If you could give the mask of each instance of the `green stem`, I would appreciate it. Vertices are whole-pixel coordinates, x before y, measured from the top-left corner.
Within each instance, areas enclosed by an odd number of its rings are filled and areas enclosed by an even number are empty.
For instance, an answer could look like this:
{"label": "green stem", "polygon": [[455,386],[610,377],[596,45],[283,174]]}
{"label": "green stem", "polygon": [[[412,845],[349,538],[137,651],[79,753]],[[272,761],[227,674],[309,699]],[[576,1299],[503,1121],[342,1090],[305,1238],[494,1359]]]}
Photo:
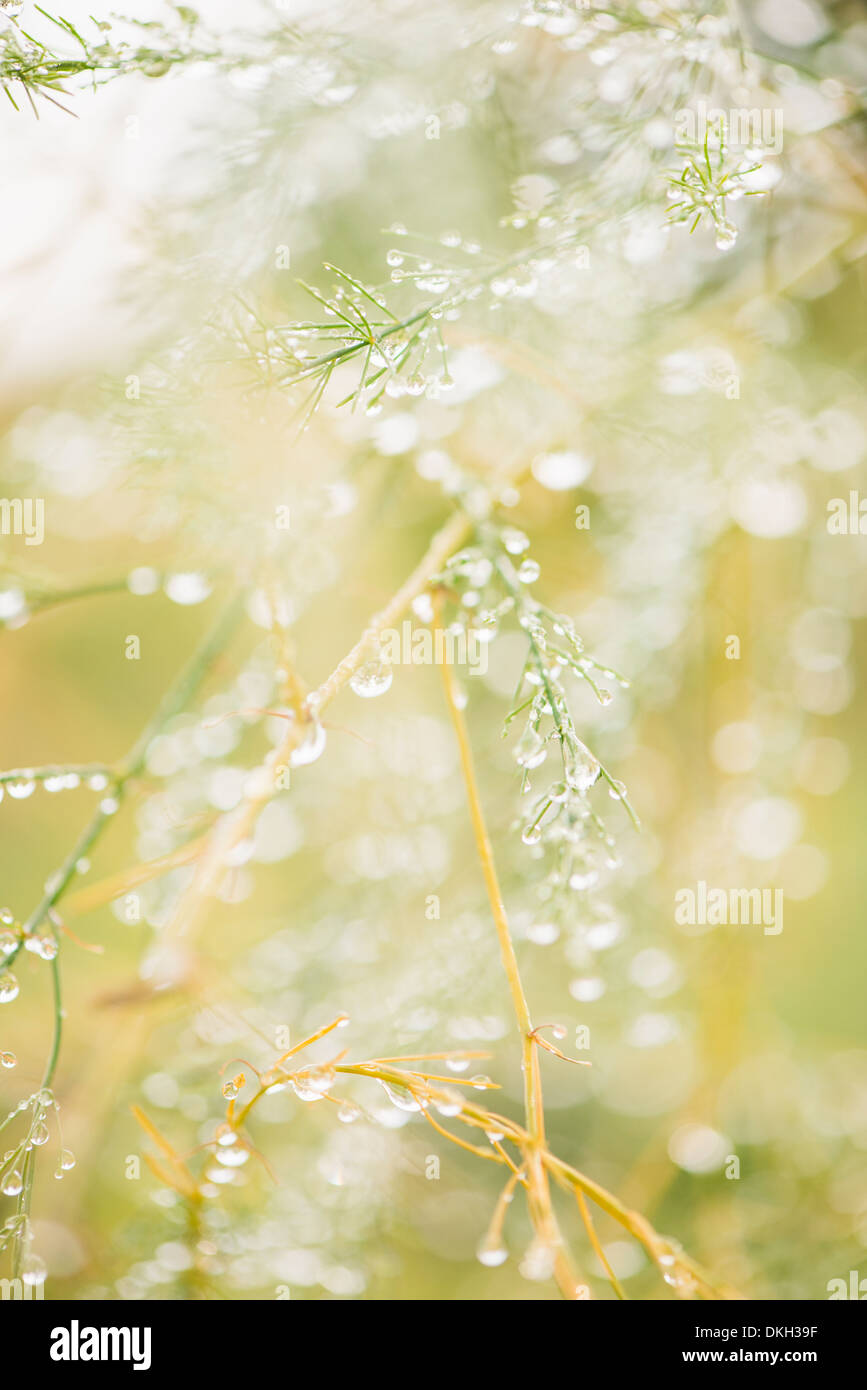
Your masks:
{"label": "green stem", "polygon": [[45,781],[55,777],[73,775],[85,779],[95,776],[104,776],[110,779],[114,776],[113,770],[107,765],[97,764],[85,764],[81,765],[49,765],[32,768],[11,769],[0,773],[0,786],[14,781]]}
{"label": "green stem", "polygon": [[[120,802],[129,784],[143,769],[150,742],[168,722],[186,706],[215,659],[223,650],[242,614],[243,595],[240,591],[232,598],[209,635],[194,654],[117,770],[112,772],[108,790],[116,801]],[[84,830],[42,899],[24,926],[24,935],[32,934],[59,901],[75,874],[79,861],[87,855],[114,813],[100,807]],[[51,1088],[59,1059],[63,1028],[61,980],[58,952],[51,961],[54,1017],[52,1041],[40,1087],[43,1091]],[[29,1213],[35,1166],[31,1149],[25,1159],[23,1188],[18,1209],[25,1221],[15,1245],[14,1276],[19,1276],[26,1240],[26,1224]],[[20,942],[5,964],[15,958],[24,942]]]}

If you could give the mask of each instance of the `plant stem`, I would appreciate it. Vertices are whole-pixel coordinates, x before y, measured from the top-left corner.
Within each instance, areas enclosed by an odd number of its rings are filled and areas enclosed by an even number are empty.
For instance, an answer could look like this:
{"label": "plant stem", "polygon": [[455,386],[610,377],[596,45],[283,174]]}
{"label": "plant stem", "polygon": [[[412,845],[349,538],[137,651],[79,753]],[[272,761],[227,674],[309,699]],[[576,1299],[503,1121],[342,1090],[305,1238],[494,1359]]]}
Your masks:
{"label": "plant stem", "polygon": [[[163,727],[185,707],[215,659],[221,652],[240,618],[242,609],[242,595],[237,593],[229,603],[217,623],[183,670],[119,767],[110,773],[110,782],[106,790],[119,804],[130,783],[143,769],[150,744]],[[115,813],[99,807],[53,878],[41,901],[24,925],[24,936],[32,934],[62,897],[76,873],[80,860],[86,857]],[[7,959],[7,965],[15,958],[24,943],[20,942]]]}
{"label": "plant stem", "polygon": [[53,765],[7,770],[0,773],[0,786],[17,781],[35,781],[42,782],[53,778],[73,775],[81,779],[85,779],[96,776],[102,776],[109,779],[114,775],[110,766],[99,764],[86,764],[82,765]]}
{"label": "plant stem", "polygon": [[[150,743],[163,726],[184,708],[216,657],[221,653],[242,612],[242,593],[234,596],[211,632],[195,653],[118,769],[112,772],[108,788],[114,801],[120,802],[128,785],[142,770]],[[24,925],[24,935],[31,935],[55,907],[75,875],[80,860],[88,854],[114,813],[100,807],[82,833],[36,908]],[[59,1058],[63,1027],[63,1017],[59,952],[52,958],[53,1025],[52,1042],[39,1090],[51,1089]],[[26,1217],[29,1212],[35,1167],[32,1150],[27,1155],[24,1171],[24,1185],[19,1209]],[[14,1262],[16,1277],[19,1271],[26,1239],[26,1219],[16,1242]],[[7,958],[7,964],[18,955],[24,938]]]}
{"label": "plant stem", "polygon": [[[494,919],[504,968],[522,1043],[528,1129],[535,1139],[544,1139],[544,1120],[541,1104],[540,1088],[537,1083],[538,1059],[532,1035],[532,1024],[496,871],[492,847],[484,819],[478,785],[465,721],[458,703],[455,679],[450,663],[444,661],[441,666],[442,677],[448,708],[455,732],[476,846]],[[436,627],[441,628],[440,617],[441,599],[436,604]],[[534,1065],[527,1065],[530,1057],[534,1059]]]}
{"label": "plant stem", "polygon": [[[437,532],[419,563],[383,609],[372,617],[362,636],[321,685],[308,696],[306,706],[310,718],[317,718],[370,655],[382,632],[394,624],[443,566],[471,529],[472,522],[463,512],[456,512]],[[237,808],[221,816],[205,840],[195,875],[182,896],[174,916],[163,932],[162,939],[166,942],[181,936],[191,937],[199,924],[208,897],[218,885],[230,852],[247,835],[264,805],[271,799],[277,788],[276,779],[266,765],[260,783],[247,793]],[[307,727],[303,720],[289,722],[286,735],[273,756],[273,767],[287,766]]]}
{"label": "plant stem", "polygon": [[52,1084],[59,1056],[62,1034],[63,1011],[62,1007],[61,984],[59,965],[59,958],[57,954],[51,961],[54,1014],[54,1029],[51,1049],[40,1086],[40,1090],[49,1089]]}
{"label": "plant stem", "polygon": [[[534,1228],[554,1261],[554,1274],[563,1296],[573,1300],[581,1296],[582,1290],[564,1248],[554,1213],[543,1156],[545,1151],[545,1125],[539,1054],[496,870],[492,847],[484,817],[466,724],[457,697],[455,678],[450,663],[443,661],[441,668],[446,699],[458,743],[460,759],[477,851],[494,920],[521,1041],[526,1123],[528,1134],[526,1155],[528,1204]],[[435,622],[439,629],[442,598],[438,596],[435,605]]]}

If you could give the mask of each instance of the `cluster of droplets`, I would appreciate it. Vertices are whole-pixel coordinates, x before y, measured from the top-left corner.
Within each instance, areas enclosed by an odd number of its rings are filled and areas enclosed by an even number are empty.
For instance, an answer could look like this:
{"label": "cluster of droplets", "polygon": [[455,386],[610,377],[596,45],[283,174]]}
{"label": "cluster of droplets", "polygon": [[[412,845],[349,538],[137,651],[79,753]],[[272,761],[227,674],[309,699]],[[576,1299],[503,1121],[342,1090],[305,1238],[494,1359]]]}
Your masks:
{"label": "cluster of droplets", "polygon": [[[7,1118],[11,1119],[16,1115],[31,1112],[31,1120],[26,1133],[19,1143],[5,1152],[0,1160],[0,1193],[8,1197],[18,1197],[24,1189],[24,1161],[33,1150],[40,1150],[50,1141],[50,1131],[47,1121],[50,1113],[60,1111],[52,1091],[43,1089],[38,1092],[21,1100]],[[68,1149],[61,1147],[54,1176],[59,1180],[76,1165],[75,1155]],[[14,1057],[11,1062],[3,1061],[4,1066],[14,1065]],[[0,1054],[1,1061],[12,1054]]]}
{"label": "cluster of droplets", "polygon": [[53,931],[47,928],[26,932],[9,908],[2,908],[0,912],[0,1004],[13,1002],[18,996],[20,988],[17,978],[10,969],[4,967],[4,963],[16,955],[21,947],[39,958],[50,962],[57,956],[58,944]]}
{"label": "cluster of droplets", "polygon": [[[391,332],[380,340],[378,352],[387,373],[382,389],[372,394],[367,409],[367,414],[378,414],[381,407],[381,395],[394,399],[424,396],[429,399],[436,399],[452,390],[455,383],[448,366],[446,346],[439,332],[438,323],[445,313],[442,309],[434,307],[428,311],[427,322],[413,332],[403,331]],[[448,313],[449,318],[459,313],[456,309]]]}
{"label": "cluster of droplets", "polygon": [[218,1126],[214,1136],[213,1153],[203,1171],[199,1190],[203,1196],[214,1198],[222,1187],[235,1181],[240,1171],[250,1158],[251,1150],[240,1138],[236,1130],[229,1123],[223,1123]]}
{"label": "cluster of droplets", "polygon": [[[418,288],[437,297],[445,296],[467,279],[469,274],[467,270],[441,264],[427,256],[411,252],[403,248],[393,247],[386,252],[386,259],[392,282],[399,283],[409,280]],[[460,246],[461,240],[458,235],[454,247]]]}
{"label": "cluster of droplets", "polygon": [[720,131],[712,144],[710,131],[702,145],[678,145],[678,152],[686,158],[680,173],[669,173],[667,193],[669,204],[669,223],[688,223],[692,231],[701,221],[709,221],[714,231],[716,248],[722,251],[731,250],[737,242],[738,229],[728,216],[727,203],[749,195],[758,195],[766,190],[750,186],[750,177],[762,169],[761,161],[750,152],[731,152],[726,145],[725,132]]}
{"label": "cluster of droplets", "polygon": [[48,1271],[44,1260],[30,1250],[31,1234],[30,1222],[24,1212],[19,1212],[7,1219],[0,1229],[0,1251],[13,1242],[25,1249],[19,1264],[20,1278],[23,1284],[29,1287],[38,1287],[44,1284]]}
{"label": "cluster of droplets", "polygon": [[[599,782],[606,782],[611,798],[628,802],[625,786],[609,776],[595,755],[576,734],[562,677],[567,669],[589,684],[600,704],[608,704],[614,695],[599,679],[627,686],[625,679],[588,656],[570,618],[552,612],[527,595],[521,597],[523,581],[511,557],[523,555],[525,538],[508,533],[501,539],[510,558],[498,566],[516,597],[520,625],[530,641],[528,654],[513,713],[506,720],[505,734],[520,713],[524,723],[514,747],[514,756],[522,774],[522,794],[528,801],[520,819],[522,841],[547,868],[535,891],[543,911],[527,930],[528,939],[545,946],[560,937],[561,923],[574,916],[575,893],[586,894],[600,883],[603,872],[619,864],[613,839],[591,803],[589,793]],[[559,764],[542,791],[534,790],[535,775],[546,763],[553,748]]]}
{"label": "cluster of droplets", "polygon": [[39,786],[51,794],[84,786],[91,790],[100,791],[108,787],[111,779],[108,772],[101,770],[89,772],[85,769],[48,768],[44,769],[21,769],[13,775],[7,773],[0,782],[0,802],[6,794],[13,800],[28,800]]}
{"label": "cluster of droplets", "polygon": [[3,963],[16,954],[20,947],[22,938],[22,929],[9,908],[2,908],[0,912],[0,1004],[11,1003],[18,997],[20,988],[16,976]]}
{"label": "cluster of droplets", "polygon": [[[436,582],[446,588],[456,607],[456,615],[447,631],[455,636],[471,634],[476,641],[485,644],[494,640],[499,631],[501,622],[514,611],[516,604],[514,596],[504,591],[501,576],[497,568],[496,557],[486,544],[464,549],[452,557]],[[507,528],[505,535],[516,556],[529,546],[529,539],[515,528]],[[522,560],[519,571],[522,584],[530,584],[539,576],[539,568],[534,561]]]}

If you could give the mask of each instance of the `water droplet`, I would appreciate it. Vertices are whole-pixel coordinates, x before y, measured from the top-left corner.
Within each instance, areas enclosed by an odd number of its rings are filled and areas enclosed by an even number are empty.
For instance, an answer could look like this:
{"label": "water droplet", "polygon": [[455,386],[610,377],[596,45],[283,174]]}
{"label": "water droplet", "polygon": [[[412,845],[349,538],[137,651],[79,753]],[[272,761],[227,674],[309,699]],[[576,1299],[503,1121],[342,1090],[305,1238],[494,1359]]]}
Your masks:
{"label": "water droplet", "polygon": [[4,931],[0,933],[0,955],[7,956],[11,954],[16,948],[18,944],[18,937],[14,932]]}
{"label": "water droplet", "polygon": [[440,1093],[433,1103],[436,1110],[445,1117],[455,1117],[463,1111],[464,1100],[458,1091],[447,1090]]}
{"label": "water droplet", "polygon": [[197,604],[208,598],[211,592],[211,585],[203,574],[195,572],[178,572],[167,577],[164,584],[165,593],[172,601],[182,606],[189,606]]}
{"label": "water droplet", "polygon": [[469,583],[475,589],[482,589],[488,584],[493,572],[493,566],[490,560],[484,556],[479,556],[469,561],[463,568],[463,572]]}
{"label": "water droplet", "polygon": [[75,1167],[76,1161],[75,1155],[68,1149],[62,1149],[60,1156],[60,1168],[64,1171],[68,1171]]}
{"label": "water droplet", "polygon": [[10,625],[18,619],[26,621],[27,609],[27,603],[23,591],[17,588],[11,588],[0,591],[0,621]]}
{"label": "water droplet", "polygon": [[539,843],[542,833],[540,825],[534,823],[526,827],[522,832],[522,842],[526,845],[531,846]]}
{"label": "water droplet", "polygon": [[536,456],[531,465],[531,471],[538,482],[547,489],[557,491],[570,489],[579,486],[587,477],[593,469],[592,461],[574,451],[561,451]]}
{"label": "water droplet", "polygon": [[406,1088],[399,1086],[394,1086],[382,1080],[380,1083],[393,1104],[398,1109],[411,1112],[420,1111],[422,1107],[416,1098]]}
{"label": "water droplet", "polygon": [[23,1179],[21,1173],[17,1170],[13,1170],[6,1174],[0,1186],[0,1190],[4,1195],[12,1197],[19,1195],[23,1189]]}
{"label": "water droplet", "polygon": [[469,1061],[460,1057],[446,1058],[446,1068],[456,1074],[466,1072],[469,1068]]}
{"label": "water droplet", "polygon": [[530,544],[529,538],[522,532],[514,528],[506,528],[502,533],[502,538],[503,544],[507,552],[512,555],[517,555],[522,553],[528,549]]}
{"label": "water droplet", "polygon": [[543,946],[553,944],[558,938],[560,934],[559,928],[555,923],[544,922],[531,924],[527,929],[527,938],[535,944]]}
{"label": "water droplet", "polygon": [[434,610],[432,600],[429,593],[425,592],[416,597],[412,602],[412,610],[418,619],[423,623],[431,623],[434,618]]}
{"label": "water droplet", "polygon": [[405,257],[401,252],[395,249],[390,249],[386,255],[386,261],[389,266],[395,268],[403,265]]}
{"label": "water droplet", "polygon": [[145,596],[156,592],[159,586],[159,574],[155,569],[148,567],[138,567],[129,574],[127,581],[127,586],[132,594],[139,596]]}
{"label": "water droplet", "polygon": [[525,1279],[535,1282],[543,1282],[551,1277],[554,1265],[553,1253],[549,1247],[540,1241],[534,1241],[525,1254],[519,1266],[520,1273]]}
{"label": "water droplet", "polygon": [[245,1081],[243,1074],[239,1075],[224,1083],[222,1089],[222,1093],[225,1098],[229,1100],[233,1100],[237,1098]]}
{"label": "water droplet", "polygon": [[716,245],[719,250],[726,251],[732,249],[736,243],[738,235],[738,230],[734,225],[726,221],[718,224],[716,231]]}
{"label": "water droplet", "polygon": [[16,1066],[17,1060],[15,1054],[8,1052],[0,1052],[0,1066],[6,1069],[11,1069]]}
{"label": "water droplet", "polygon": [[4,971],[0,976],[0,1003],[8,1003],[13,1001],[18,997],[20,987],[16,978],[10,971]]}
{"label": "water droplet", "polygon": [[523,583],[530,584],[534,582],[539,578],[540,572],[540,566],[538,562],[532,559],[527,558],[521,564],[517,572],[519,580]]}
{"label": "water droplet", "polygon": [[300,744],[294,749],[289,759],[290,765],[294,767],[305,765],[315,762],[322,754],[325,748],[327,736],[324,728],[317,720],[310,724],[306,733]]}
{"label": "water droplet", "polygon": [[47,1270],[45,1263],[40,1257],[33,1255],[27,1255],[21,1264],[21,1278],[23,1283],[30,1286],[37,1286],[43,1284],[46,1278]]}
{"label": "water droplet", "polygon": [[491,1241],[487,1236],[479,1244],[477,1248],[477,1259],[484,1265],[488,1267],[496,1267],[503,1264],[508,1258],[508,1250],[498,1241]]}
{"label": "water droplet", "polygon": [[336,1079],[333,1070],[327,1067],[311,1068],[303,1072],[297,1073],[291,1080],[292,1087],[298,1099],[308,1103],[320,1100],[325,1093],[331,1089]]}
{"label": "water droplet", "polygon": [[225,1167],[240,1167],[249,1160],[250,1152],[245,1146],[237,1144],[233,1146],[218,1147],[215,1153],[216,1161]]}
{"label": "water droplet", "polygon": [[30,779],[20,779],[6,784],[6,790],[12,799],[25,799],[32,795],[36,785],[35,781]]}
{"label": "water droplet", "polygon": [[615,800],[622,800],[627,794],[627,789],[623,781],[613,780],[609,786],[609,796]]}
{"label": "water droplet", "polygon": [[340,1104],[337,1113],[337,1117],[339,1121],[345,1124],[350,1124],[355,1122],[361,1117],[362,1113],[360,1106],[353,1102],[349,1101],[345,1101]]}
{"label": "water droplet", "polygon": [[602,996],[605,991],[605,983],[600,977],[580,977],[571,981],[569,985],[569,991],[573,998],[581,1002],[593,1002]]}
{"label": "water droplet", "polygon": [[350,679],[349,684],[354,693],[363,698],[373,698],[387,692],[392,685],[393,677],[393,672],[390,666],[378,658],[364,663],[353,675]]}
{"label": "water droplet", "polygon": [[484,1074],[477,1074],[470,1079],[470,1083],[473,1088],[483,1090],[491,1085],[491,1078]]}
{"label": "water droplet", "polygon": [[51,961],[57,956],[58,946],[54,937],[49,933],[43,934],[33,934],[25,937],[24,944],[26,950],[46,961]]}
{"label": "water droplet", "polygon": [[547,756],[547,752],[544,738],[530,724],[525,730],[517,746],[515,755],[518,765],[531,771],[542,764]]}
{"label": "water droplet", "polygon": [[30,1144],[36,1147],[40,1147],[49,1141],[50,1136],[48,1128],[41,1120],[33,1129],[30,1134],[29,1139]]}

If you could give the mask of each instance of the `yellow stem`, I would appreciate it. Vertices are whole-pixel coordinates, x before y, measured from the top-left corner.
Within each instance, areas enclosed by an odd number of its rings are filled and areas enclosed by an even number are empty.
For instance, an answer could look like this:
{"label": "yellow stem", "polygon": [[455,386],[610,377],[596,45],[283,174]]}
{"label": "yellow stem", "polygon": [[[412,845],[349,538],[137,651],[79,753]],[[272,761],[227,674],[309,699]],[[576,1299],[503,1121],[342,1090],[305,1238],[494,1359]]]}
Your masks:
{"label": "yellow stem", "polygon": [[592,1247],[600,1263],[605,1270],[618,1298],[623,1300],[627,1297],[618,1280],[598,1238],[584,1194],[579,1188],[575,1194],[580,1213]]}
{"label": "yellow stem", "polygon": [[[295,720],[291,724],[271,763],[260,770],[261,775],[236,809],[221,816],[205,840],[193,878],[182,895],[174,916],[162,933],[164,944],[182,937],[191,939],[200,923],[209,898],[218,888],[231,852],[249,835],[260,812],[277,790],[273,767],[287,766],[306,729],[303,721]],[[384,608],[373,617],[362,636],[322,684],[308,696],[306,706],[311,715],[318,717],[370,655],[382,632],[395,624],[416,596],[422,592],[470,530],[471,522],[464,513],[455,513],[434,537],[423,558]]]}
{"label": "yellow stem", "polygon": [[[555,1277],[562,1294],[571,1300],[584,1296],[585,1287],[580,1285],[565,1251],[555,1217],[543,1155],[545,1150],[545,1128],[539,1054],[495,866],[493,851],[484,816],[466,724],[457,695],[455,678],[450,663],[442,662],[441,669],[447,704],[455,731],[477,851],[494,920],[521,1041],[526,1120],[528,1139],[526,1155],[528,1206],[535,1230],[553,1256]],[[441,595],[435,599],[435,622],[440,627]]]}
{"label": "yellow stem", "polygon": [[[492,847],[485,823],[466,724],[459,704],[453,671],[449,662],[442,662],[441,669],[447,704],[455,731],[475,841],[498,937],[503,964],[511,995],[521,1040],[528,1130],[535,1141],[544,1142],[544,1121],[537,1055],[531,1020],[496,871]],[[441,602],[438,598],[436,611],[438,627]]]}

